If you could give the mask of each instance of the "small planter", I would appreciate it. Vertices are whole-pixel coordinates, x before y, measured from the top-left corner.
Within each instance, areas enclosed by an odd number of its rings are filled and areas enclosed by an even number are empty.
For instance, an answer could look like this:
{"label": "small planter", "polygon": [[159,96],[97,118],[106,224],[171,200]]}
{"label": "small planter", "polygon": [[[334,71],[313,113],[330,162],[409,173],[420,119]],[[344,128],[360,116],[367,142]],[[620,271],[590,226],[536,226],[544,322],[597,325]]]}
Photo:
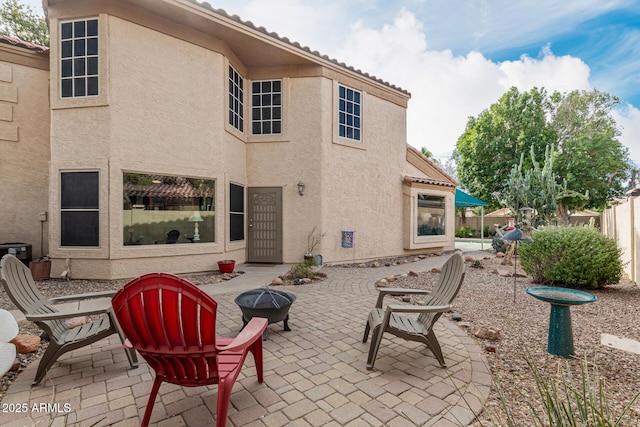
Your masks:
{"label": "small planter", "polygon": [[220,273],[233,273],[235,265],[235,260],[220,260],[222,261],[218,261],[218,265]]}
{"label": "small planter", "polygon": [[37,281],[40,280],[45,280],[50,278],[51,261],[47,259],[48,260],[43,260],[33,261],[29,263],[29,268],[31,272],[33,279]]}

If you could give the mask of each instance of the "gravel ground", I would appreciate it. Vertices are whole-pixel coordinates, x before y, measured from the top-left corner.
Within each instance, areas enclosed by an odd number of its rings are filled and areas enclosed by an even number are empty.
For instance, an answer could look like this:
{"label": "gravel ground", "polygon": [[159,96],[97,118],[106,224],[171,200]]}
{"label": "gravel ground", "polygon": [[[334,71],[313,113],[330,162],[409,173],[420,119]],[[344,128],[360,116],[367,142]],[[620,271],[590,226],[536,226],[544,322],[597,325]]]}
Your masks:
{"label": "gravel ground", "polygon": [[[533,405],[541,413],[541,400],[534,377],[526,362],[527,353],[543,377],[557,380],[559,368],[572,370],[576,384],[581,381],[580,370],[582,360],[588,360],[604,382],[605,394],[613,414],[621,414],[623,409],[640,391],[640,355],[606,347],[600,344],[601,334],[605,333],[640,341],[640,330],[637,324],[640,312],[640,289],[626,278],[618,284],[602,290],[589,291],[597,296],[597,302],[571,308],[576,359],[562,359],[546,353],[550,305],[526,294],[524,289],[534,285],[529,277],[516,277],[516,299],[514,303],[514,278],[499,276],[498,271],[514,272],[514,266],[501,266],[502,259],[491,255],[480,261],[481,268],[473,268],[471,262],[466,262],[466,275],[460,293],[454,301],[454,312],[462,316],[461,326],[471,334],[472,326],[481,325],[499,329],[502,337],[494,341],[477,340],[481,346],[495,347],[495,352],[485,351],[494,379],[499,381],[515,426],[533,425],[529,405]],[[431,289],[439,277],[436,272],[419,272],[418,276],[400,277],[385,286]],[[502,401],[494,388],[487,403],[485,412],[476,424],[478,426],[504,422],[504,412]],[[640,425],[640,403],[636,402],[621,426]]]}
{"label": "gravel ground", "polygon": [[[477,324],[500,329],[502,338],[489,342],[478,340],[483,349],[486,344],[495,347],[495,352],[485,352],[492,372],[501,386],[515,426],[532,426],[529,404],[539,408],[541,400],[537,391],[535,380],[524,358],[527,352],[541,374],[548,378],[558,378],[558,368],[568,368],[574,372],[574,377],[578,382],[581,377],[575,375],[580,369],[581,359],[585,359],[597,366],[599,375],[604,382],[606,396],[613,413],[620,414],[622,409],[640,390],[640,355],[600,346],[601,333],[606,333],[640,341],[640,330],[637,325],[640,312],[640,289],[626,278],[617,285],[593,292],[598,298],[597,302],[571,308],[576,359],[561,359],[550,355],[546,352],[549,309],[549,304],[536,300],[523,291],[533,283],[526,277],[516,277],[516,299],[514,303],[514,278],[498,275],[498,270],[513,271],[514,266],[500,266],[501,259],[489,255],[480,261],[481,268],[475,268],[467,261],[466,277],[459,295],[454,301],[454,311],[462,316],[461,326],[469,330]],[[117,289],[126,281],[99,282],[46,280],[37,282],[46,298],[65,294]],[[438,278],[438,272],[418,272],[418,276],[399,277],[387,286],[431,289]],[[484,413],[476,425],[492,425],[504,418],[504,410],[498,392],[492,390]],[[636,403],[622,426],[640,425],[640,403]],[[184,276],[195,283],[210,283],[222,279],[216,274]],[[16,376],[20,371],[3,376],[0,382],[0,400]],[[29,322],[20,322],[21,333],[39,334],[39,330]],[[15,308],[0,288],[0,308],[10,309]],[[21,370],[40,353],[21,356]],[[380,265],[406,262],[407,258],[378,260]],[[346,266],[335,266],[322,269],[330,276],[332,268],[342,268]],[[39,352],[47,348],[44,341]]]}

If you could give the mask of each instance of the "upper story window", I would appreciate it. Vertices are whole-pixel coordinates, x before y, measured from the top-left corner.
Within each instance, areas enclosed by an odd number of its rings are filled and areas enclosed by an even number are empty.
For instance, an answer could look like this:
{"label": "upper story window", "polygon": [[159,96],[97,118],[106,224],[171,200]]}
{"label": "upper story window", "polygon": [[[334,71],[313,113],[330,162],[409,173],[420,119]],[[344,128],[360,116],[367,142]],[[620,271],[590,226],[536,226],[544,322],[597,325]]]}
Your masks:
{"label": "upper story window", "polygon": [[62,22],[60,30],[61,75],[61,94],[63,98],[95,96],[99,95],[99,66],[98,43],[98,18],[92,19]]}
{"label": "upper story window", "polygon": [[341,85],[339,85],[339,95],[338,99],[339,103],[338,109],[339,119],[338,127],[339,125],[339,137],[359,141],[361,140],[361,92]]}
{"label": "upper story window", "polygon": [[229,124],[241,132],[244,132],[244,78],[231,66],[229,66]]}
{"label": "upper story window", "polygon": [[282,134],[282,80],[270,80],[268,81],[254,81],[252,85],[252,135]]}

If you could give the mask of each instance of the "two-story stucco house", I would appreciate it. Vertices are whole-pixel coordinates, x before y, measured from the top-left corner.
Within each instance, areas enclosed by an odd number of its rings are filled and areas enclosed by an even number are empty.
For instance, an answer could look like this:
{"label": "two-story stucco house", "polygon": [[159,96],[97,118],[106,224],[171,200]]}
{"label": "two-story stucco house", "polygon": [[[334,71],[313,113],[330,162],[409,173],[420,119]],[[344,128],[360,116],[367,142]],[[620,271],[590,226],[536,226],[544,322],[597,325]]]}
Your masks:
{"label": "two-story stucco house", "polygon": [[313,253],[322,255],[324,262],[345,262],[414,253],[453,249],[455,181],[406,142],[406,114],[410,93],[201,2],[186,0],[45,0],[52,45],[49,50],[0,38],[0,241],[25,241],[33,244],[34,257],[47,253],[53,260],[52,276],[59,275],[69,258],[74,277],[108,279],[131,277],[150,271],[191,272],[213,270],[218,259],[265,263],[297,263],[303,260],[310,234],[325,235]]}

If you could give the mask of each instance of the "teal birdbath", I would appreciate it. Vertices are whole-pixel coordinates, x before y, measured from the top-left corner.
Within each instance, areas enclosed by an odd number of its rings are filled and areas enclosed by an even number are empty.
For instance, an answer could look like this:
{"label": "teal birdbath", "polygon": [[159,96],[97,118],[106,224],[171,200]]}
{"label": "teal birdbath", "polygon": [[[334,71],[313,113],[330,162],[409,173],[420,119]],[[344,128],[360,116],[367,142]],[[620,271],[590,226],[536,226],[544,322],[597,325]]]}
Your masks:
{"label": "teal birdbath", "polygon": [[597,300],[597,297],[589,293],[572,289],[552,287],[531,287],[526,289],[526,293],[542,301],[550,302],[551,306],[548,337],[548,346],[547,351],[551,354],[565,358],[568,358],[574,355],[574,350],[570,307],[573,305],[579,305],[593,302]]}

